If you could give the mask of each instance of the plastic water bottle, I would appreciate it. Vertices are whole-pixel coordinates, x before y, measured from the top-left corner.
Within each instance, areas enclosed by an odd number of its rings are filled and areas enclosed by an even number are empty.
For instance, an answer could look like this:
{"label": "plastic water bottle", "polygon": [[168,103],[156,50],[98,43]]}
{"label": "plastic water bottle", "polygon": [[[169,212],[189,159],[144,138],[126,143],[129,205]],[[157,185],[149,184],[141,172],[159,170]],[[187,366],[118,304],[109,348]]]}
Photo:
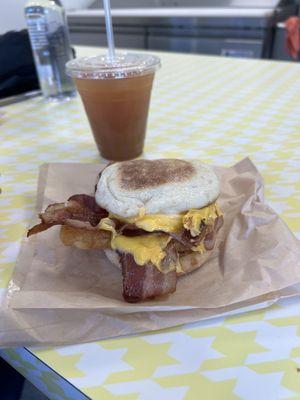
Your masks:
{"label": "plastic water bottle", "polygon": [[68,100],[76,94],[75,86],[71,78],[65,72],[65,66],[66,62],[73,58],[65,12],[60,0],[29,0],[25,6],[25,15],[32,49],[36,66],[40,86],[44,97],[49,100]]}

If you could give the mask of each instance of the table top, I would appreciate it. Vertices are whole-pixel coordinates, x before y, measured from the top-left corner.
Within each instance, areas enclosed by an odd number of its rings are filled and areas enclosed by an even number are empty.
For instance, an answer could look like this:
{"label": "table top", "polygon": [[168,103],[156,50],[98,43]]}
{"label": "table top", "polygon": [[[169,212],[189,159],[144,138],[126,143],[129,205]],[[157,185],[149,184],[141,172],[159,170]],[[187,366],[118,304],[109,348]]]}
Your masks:
{"label": "table top", "polygon": [[[299,368],[300,364],[300,301],[283,300],[269,308],[229,317],[224,317],[154,333],[87,344],[45,349],[1,349],[0,354],[52,399],[80,399],[86,396],[95,399],[198,399],[201,392],[203,398],[220,399],[251,399],[298,398],[300,394]],[[300,217],[299,208],[300,186],[299,178],[300,166],[299,146],[300,142],[300,65],[276,62],[161,53],[162,67],[156,77],[151,106],[145,152],[145,157],[194,157],[210,163],[228,166],[247,156],[253,160],[265,179],[267,201],[282,217],[296,235],[300,238]],[[79,97],[65,104],[45,103],[40,97],[0,109],[2,194],[0,198],[0,293],[3,297],[14,266],[22,237],[34,212],[38,167],[45,162],[69,162],[98,163],[99,158]],[[78,48],[78,55],[93,53],[95,48]]]}

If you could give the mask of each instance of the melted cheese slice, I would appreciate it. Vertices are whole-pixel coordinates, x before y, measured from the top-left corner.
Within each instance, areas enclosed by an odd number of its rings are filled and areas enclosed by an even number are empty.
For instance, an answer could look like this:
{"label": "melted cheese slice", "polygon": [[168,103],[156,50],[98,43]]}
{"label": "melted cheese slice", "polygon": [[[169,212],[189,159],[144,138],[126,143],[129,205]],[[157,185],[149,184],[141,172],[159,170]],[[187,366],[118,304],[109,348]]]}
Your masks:
{"label": "melted cheese slice", "polygon": [[141,229],[151,232],[159,230],[168,233],[174,233],[179,232],[182,228],[182,216],[178,215],[161,215],[149,215],[145,216],[136,222],[136,225]]}
{"label": "melted cheese slice", "polygon": [[[191,209],[186,213],[175,215],[159,214],[143,215],[133,218],[123,218],[117,215],[111,214],[107,218],[103,218],[97,228],[112,232],[111,246],[113,250],[133,255],[135,262],[139,265],[144,265],[150,262],[163,272],[161,268],[161,262],[164,258],[166,254],[164,250],[171,239],[170,233],[176,233],[180,232],[184,229],[189,230],[193,237],[199,235],[201,228],[201,220],[208,224],[213,224],[215,219],[222,214],[215,203],[201,209]],[[140,236],[128,237],[117,233],[115,229],[115,223],[112,219],[116,219],[125,223],[134,224],[139,228],[151,233]],[[203,240],[198,246],[191,250],[202,253],[206,252],[205,251]],[[180,265],[172,265],[169,270],[174,269],[181,271]]]}
{"label": "melted cheese slice", "polygon": [[206,251],[204,244],[204,240],[202,240],[199,245],[193,247],[192,250],[195,252],[197,252],[201,254],[205,253]]}
{"label": "melted cheese slice", "polygon": [[116,232],[115,228],[115,224],[114,221],[107,217],[108,218],[105,218],[101,219],[98,225],[98,229],[112,232],[112,236],[115,236]]}
{"label": "melted cheese slice", "polygon": [[109,215],[111,218],[115,218],[125,223],[134,224],[139,228],[144,230],[148,232],[160,231],[168,233],[172,233],[179,232],[182,228],[182,223],[183,215],[152,214],[134,218],[123,218],[117,215],[111,214]]}
{"label": "melted cheese slice", "polygon": [[117,215],[111,214],[108,217],[117,219],[125,223],[134,224],[139,228],[148,232],[161,231],[167,233],[178,233],[184,228],[191,231],[192,236],[197,236],[200,232],[200,225],[201,221],[210,222],[209,219],[214,219],[221,214],[215,203],[201,209],[194,209],[190,210],[186,213],[174,215],[162,214],[152,214],[131,218],[123,218]]}
{"label": "melted cheese slice", "polygon": [[164,234],[160,234],[154,233],[152,234],[133,237],[129,237],[121,235],[114,236],[111,241],[111,246],[113,250],[117,250],[121,252],[131,254],[134,258],[135,262],[139,265],[144,265],[150,262],[154,265],[159,269],[161,268],[161,261],[165,258],[166,254],[164,250],[171,239],[170,235]]}
{"label": "melted cheese slice", "polygon": [[219,216],[222,215],[217,205],[215,203],[201,209],[191,209],[184,215],[183,220],[183,227],[190,231],[192,237],[195,237],[199,235],[201,230],[201,223],[202,221],[207,224],[213,224],[215,219]]}

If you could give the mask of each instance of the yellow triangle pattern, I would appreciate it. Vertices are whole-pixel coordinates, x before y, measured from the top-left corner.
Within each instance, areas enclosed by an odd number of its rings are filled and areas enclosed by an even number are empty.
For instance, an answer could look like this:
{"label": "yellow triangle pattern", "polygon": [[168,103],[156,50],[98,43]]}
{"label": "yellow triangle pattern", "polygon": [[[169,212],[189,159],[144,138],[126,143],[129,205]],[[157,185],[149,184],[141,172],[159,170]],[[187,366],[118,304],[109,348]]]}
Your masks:
{"label": "yellow triangle pattern", "polygon": [[[146,157],[191,157],[215,164],[230,165],[246,156],[250,156],[259,168],[266,182],[266,195],[269,202],[280,214],[294,232],[300,234],[299,196],[300,192],[299,168],[300,126],[300,73],[298,64],[273,63],[251,60],[235,60],[223,58],[169,55],[162,55],[163,67],[157,75],[152,100],[145,151]],[[272,351],[260,343],[260,334],[267,329],[279,329],[293,325],[298,329],[296,336],[300,337],[300,324],[298,312],[291,316],[284,316],[285,305],[272,306],[272,312],[279,317],[267,318],[268,312],[264,310],[227,318],[217,324],[210,323],[206,326],[189,329],[179,328],[169,330],[172,340],[159,343],[159,332],[149,335],[158,341],[149,341],[142,335],[126,339],[102,341],[98,344],[107,350],[125,349],[122,359],[129,369],[117,372],[113,368],[102,386],[96,380],[79,386],[90,398],[102,400],[135,400],[143,396],[134,389],[121,395],[114,394],[113,388],[123,384],[150,381],[163,393],[166,388],[186,388],[184,399],[234,399],[239,397],[236,393],[240,376],[213,381],[203,374],[208,371],[224,372],[244,368],[268,377],[274,372],[283,372],[283,377],[278,388],[287,388],[300,398],[299,371],[300,346],[292,346],[288,358],[274,360],[264,362]],[[0,113],[1,137],[1,172],[3,180],[0,201],[0,289],[6,288],[15,259],[9,250],[19,243],[29,222],[29,216],[24,211],[32,212],[34,208],[36,184],[39,165],[45,162],[99,162],[99,157],[79,98],[61,105],[45,104],[41,98],[28,101],[3,108]],[[81,363],[85,353],[63,355],[54,349],[38,350],[36,355],[71,382],[89,377],[91,365]],[[186,346],[193,346],[194,352],[201,352],[202,348],[197,339],[211,340],[210,348],[218,354],[215,359],[206,354],[202,363],[190,371],[183,352],[176,353],[176,332],[183,332],[187,337]],[[41,369],[39,378],[47,387],[53,398],[68,398],[55,376]],[[36,366],[24,359],[14,349],[5,351],[23,374],[36,370]],[[180,374],[166,373],[179,365],[187,369]],[[255,381],[250,389],[255,393]],[[101,369],[101,359],[98,366],[92,367]],[[257,357],[261,362],[251,362]]]}
{"label": "yellow triangle pattern", "polygon": [[167,354],[171,343],[156,344],[154,345],[148,343],[142,339],[135,338],[134,340],[130,338],[128,339],[122,339],[107,343],[103,343],[102,346],[106,349],[126,348],[127,352],[123,357],[123,361],[127,362],[132,368],[132,370],[123,372],[113,373],[106,379],[105,384],[112,384],[120,381],[125,382],[133,380],[142,380],[151,377],[155,371],[159,366],[170,365],[178,363],[178,361]]}
{"label": "yellow triangle pattern", "polygon": [[156,378],[155,381],[159,383],[163,387],[173,387],[184,386],[189,387],[185,397],[186,400],[191,399],[223,399],[234,400],[240,398],[233,393],[236,381],[234,380],[228,380],[221,382],[215,382],[213,383],[208,379],[203,376],[199,373],[194,373],[192,374],[181,375],[179,380],[178,376],[174,376],[165,378]]}

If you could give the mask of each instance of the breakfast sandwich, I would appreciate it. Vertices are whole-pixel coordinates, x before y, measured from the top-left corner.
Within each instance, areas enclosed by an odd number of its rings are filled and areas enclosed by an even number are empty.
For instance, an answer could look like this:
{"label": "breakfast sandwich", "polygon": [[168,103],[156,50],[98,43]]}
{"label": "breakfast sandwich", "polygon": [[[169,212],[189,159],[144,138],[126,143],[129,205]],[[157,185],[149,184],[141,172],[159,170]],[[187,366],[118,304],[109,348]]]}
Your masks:
{"label": "breakfast sandwich", "polygon": [[210,256],[216,244],[217,234],[223,224],[223,216],[216,202],[220,192],[218,179],[210,167],[197,160],[161,159],[159,160],[135,160],[110,164],[102,171],[93,196],[82,194],[73,195],[64,203],[51,204],[39,215],[41,223],[28,230],[28,236],[41,232],[55,225],[61,225],[60,237],[64,245],[77,247],[84,250],[95,249],[102,249],[112,263],[121,269],[123,278],[123,298],[129,302],[136,302],[175,292],[178,277],[199,268]]}

